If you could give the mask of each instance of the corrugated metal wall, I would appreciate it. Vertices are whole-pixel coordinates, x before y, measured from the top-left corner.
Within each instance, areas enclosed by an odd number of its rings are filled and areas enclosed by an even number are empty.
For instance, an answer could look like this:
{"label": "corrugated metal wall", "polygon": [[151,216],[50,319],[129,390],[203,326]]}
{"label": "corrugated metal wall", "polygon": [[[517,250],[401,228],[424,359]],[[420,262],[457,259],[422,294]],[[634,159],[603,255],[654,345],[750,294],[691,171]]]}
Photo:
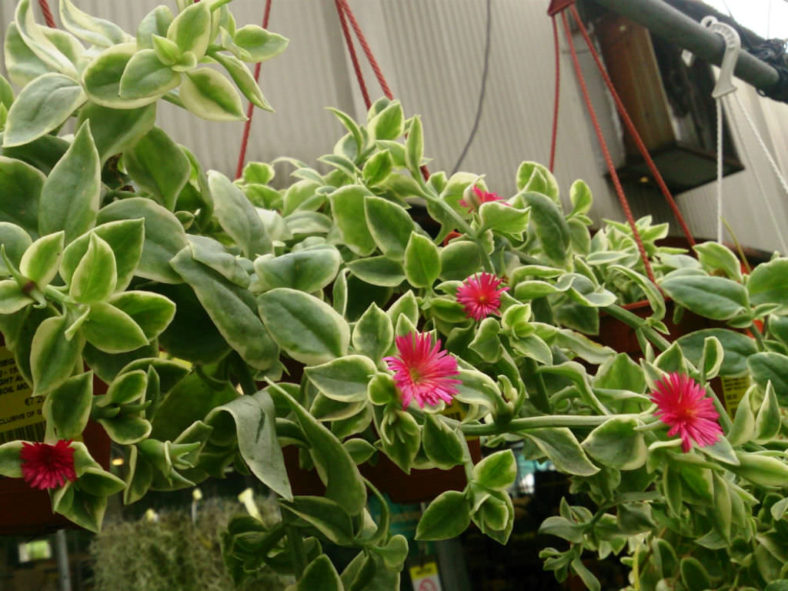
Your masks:
{"label": "corrugated metal wall", "polygon": [[[433,157],[432,170],[452,170],[472,127],[482,77],[486,0],[352,0],[352,5],[391,86],[409,114],[421,113],[425,124],[426,154]],[[349,64],[332,0],[274,0],[270,28],[292,39],[285,54],[263,65],[261,87],[278,113],[256,113],[249,153],[251,159],[268,160],[284,154],[310,161],[331,149],[341,130],[324,106],[335,106],[363,118],[364,108]],[[554,74],[551,25],[546,13],[547,0],[492,0],[492,38],[487,95],[478,132],[461,169],[485,174],[490,188],[502,194],[513,193],[515,169],[522,160],[548,161]],[[741,243],[767,250],[780,248],[771,218],[766,213],[756,176],[760,179],[784,233],[788,232],[788,202],[739,113],[734,110],[736,125],[741,131],[739,150],[748,169],[724,180],[725,217],[731,222]],[[624,217],[605,179],[603,163],[564,48],[561,54],[563,75],[556,175],[565,190],[576,177],[585,179],[595,193],[594,219]],[[170,106],[162,107],[158,121],[181,142],[194,149],[208,166],[230,173],[234,170],[242,124],[199,122]],[[775,152],[782,170],[788,170],[788,107],[760,97],[742,82],[739,93]],[[696,236],[713,237],[715,230],[713,183],[678,196],[678,202]],[[77,4],[86,11],[115,20],[130,30],[158,0],[78,0]],[[616,159],[622,158],[619,126],[588,55],[581,53],[589,85]],[[636,215],[654,214],[658,220],[670,219],[661,197],[649,191],[633,190],[629,195]],[[239,24],[260,23],[264,0],[234,0],[233,9]],[[11,16],[14,1],[2,0],[0,10],[4,29]],[[367,82],[373,96],[381,95],[369,69]]]}

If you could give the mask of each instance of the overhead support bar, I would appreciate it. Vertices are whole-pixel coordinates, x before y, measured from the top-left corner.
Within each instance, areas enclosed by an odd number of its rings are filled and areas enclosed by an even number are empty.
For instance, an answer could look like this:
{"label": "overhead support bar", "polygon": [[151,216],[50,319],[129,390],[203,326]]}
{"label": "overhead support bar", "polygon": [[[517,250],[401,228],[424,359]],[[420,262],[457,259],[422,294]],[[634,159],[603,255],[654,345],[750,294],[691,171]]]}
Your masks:
{"label": "overhead support bar", "polygon": [[[596,4],[630,19],[644,26],[657,36],[684,49],[713,64],[720,65],[725,52],[725,42],[721,36],[702,26],[694,20],[662,0],[593,0]],[[774,68],[745,51],[740,52],[734,73],[737,77],[753,86],[766,92],[780,82],[780,76]]]}

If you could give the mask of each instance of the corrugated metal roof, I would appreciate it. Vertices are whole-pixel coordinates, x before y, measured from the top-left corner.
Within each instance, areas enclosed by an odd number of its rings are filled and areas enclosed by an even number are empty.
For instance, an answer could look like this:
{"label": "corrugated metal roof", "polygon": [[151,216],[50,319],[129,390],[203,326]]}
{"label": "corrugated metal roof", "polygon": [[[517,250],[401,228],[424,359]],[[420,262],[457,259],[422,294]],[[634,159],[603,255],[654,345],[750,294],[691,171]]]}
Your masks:
{"label": "corrugated metal roof", "polygon": [[[486,0],[352,0],[352,5],[391,86],[409,114],[422,114],[425,128],[426,154],[434,158],[432,170],[452,169],[470,132],[477,104],[483,64]],[[255,113],[248,157],[263,161],[285,154],[309,161],[331,150],[342,129],[324,107],[335,106],[362,118],[364,110],[344,47],[333,3],[328,0],[274,0],[270,28],[292,39],[284,55],[263,64],[261,86],[277,114]],[[548,161],[553,95],[553,52],[551,22],[546,15],[547,0],[492,0],[492,37],[488,89],[478,133],[461,168],[485,175],[491,188],[504,195],[513,193],[515,170],[522,160]],[[573,74],[567,52],[562,50],[562,87],[556,175],[565,192],[576,177],[586,179],[596,196],[593,218],[624,218],[605,178],[605,171]],[[763,206],[755,175],[759,176],[780,224],[788,227],[787,200],[739,113],[733,111],[742,135],[739,153],[747,154],[747,170],[725,179],[725,214],[743,244],[768,250],[778,248],[777,236]],[[192,148],[209,167],[233,173],[243,124],[200,122],[170,105],[162,105],[158,123],[182,143]],[[788,166],[788,107],[762,98],[741,82],[739,92],[771,145],[783,170]],[[714,188],[713,183],[678,196],[678,201],[695,235],[711,238],[715,234]],[[88,12],[111,19],[132,30],[148,10],[160,3],[155,0],[79,0],[77,4]],[[623,157],[620,132],[609,100],[588,55],[580,53],[591,91],[617,161]],[[670,219],[660,196],[635,189],[629,193],[636,216],[654,212],[657,219]],[[234,0],[232,8],[240,24],[261,22],[263,0]],[[0,8],[4,29],[12,14],[13,2],[5,0]],[[365,65],[371,95],[380,96],[375,80]]]}

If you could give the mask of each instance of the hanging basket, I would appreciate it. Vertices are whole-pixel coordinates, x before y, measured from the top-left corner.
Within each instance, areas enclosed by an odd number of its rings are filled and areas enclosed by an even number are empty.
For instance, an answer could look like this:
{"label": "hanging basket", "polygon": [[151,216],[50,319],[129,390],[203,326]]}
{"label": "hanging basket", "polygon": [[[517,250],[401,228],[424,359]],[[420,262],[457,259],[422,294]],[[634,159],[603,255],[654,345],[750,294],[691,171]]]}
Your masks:
{"label": "hanging basket", "polygon": [[[635,330],[630,326],[603,312],[600,316],[599,333],[595,340],[601,344],[608,346],[620,353],[626,353],[634,357],[642,357],[642,352]],[[699,316],[685,309],[678,323],[673,321],[675,303],[669,298],[665,298],[666,312],[663,320],[669,331],[668,340],[673,341],[688,333],[710,328],[723,328],[726,324]],[[647,299],[622,306],[626,310],[642,318],[646,318],[653,312]]]}
{"label": "hanging basket", "polygon": [[[0,442],[21,439],[31,441],[43,440],[45,424],[41,411],[44,397],[34,397],[15,365],[12,354],[6,349],[0,336],[0,417]],[[62,527],[77,527],[63,516],[52,513],[49,492],[31,488],[23,479],[0,478],[0,535],[35,535],[44,534]],[[83,434],[83,440],[92,456],[104,469],[108,469],[110,461],[110,441],[103,428],[96,423],[89,422]],[[94,394],[106,393],[107,385],[94,377]]]}

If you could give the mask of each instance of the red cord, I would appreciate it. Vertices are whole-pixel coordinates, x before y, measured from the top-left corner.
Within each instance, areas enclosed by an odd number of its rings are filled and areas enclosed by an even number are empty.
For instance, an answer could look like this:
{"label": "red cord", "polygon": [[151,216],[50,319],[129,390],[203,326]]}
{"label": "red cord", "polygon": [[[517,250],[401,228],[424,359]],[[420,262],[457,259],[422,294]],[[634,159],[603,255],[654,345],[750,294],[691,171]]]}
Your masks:
{"label": "red cord", "polygon": [[47,25],[51,28],[57,28],[57,26],[49,6],[47,0],[39,0],[39,5],[44,18]]}
{"label": "red cord", "polygon": [[663,178],[650,155],[648,150],[630,117],[613,84],[592,42],[575,6],[571,4],[570,9],[574,18],[596,64],[616,104],[619,113],[625,125],[658,185],[664,197],[668,203],[690,246],[694,246],[696,243],[674,199]]}
{"label": "red cord", "polygon": [[347,1],[348,0],[335,0],[340,4],[351,24],[361,46],[372,68],[384,94],[388,99],[393,100],[394,96],[380,68],[362,31]]}
{"label": "red cord", "polygon": [[615,188],[618,199],[631,229],[647,274],[652,283],[657,283],[652,269],[640,235],[636,227],[635,221],[616,170],[589,95],[573,41],[571,32],[565,12],[561,12],[561,16],[577,79],[593,125],[605,161]]}
{"label": "red cord", "polygon": [[552,22],[554,43],[555,69],[555,84],[554,105],[549,166],[550,173],[554,171],[555,158],[557,141],[559,107],[560,89],[560,53],[558,27],[555,15],[551,17]]}
{"label": "red cord", "polygon": [[[236,179],[241,177],[243,172],[253,116],[254,112],[254,105],[249,101],[246,115],[247,119],[244,126],[239,155],[236,170]],[[263,29],[267,29],[269,21],[272,0],[266,0],[266,2],[262,24]],[[255,65],[254,74],[254,79],[256,83],[259,79],[261,68],[261,63],[259,62]],[[195,0],[197,3],[199,0]]]}
{"label": "red cord", "polygon": [[348,26],[345,8],[340,0],[335,0],[335,4],[346,45],[352,62],[354,70],[365,105],[368,111],[372,104],[364,78],[360,63],[357,55],[352,37]]}

